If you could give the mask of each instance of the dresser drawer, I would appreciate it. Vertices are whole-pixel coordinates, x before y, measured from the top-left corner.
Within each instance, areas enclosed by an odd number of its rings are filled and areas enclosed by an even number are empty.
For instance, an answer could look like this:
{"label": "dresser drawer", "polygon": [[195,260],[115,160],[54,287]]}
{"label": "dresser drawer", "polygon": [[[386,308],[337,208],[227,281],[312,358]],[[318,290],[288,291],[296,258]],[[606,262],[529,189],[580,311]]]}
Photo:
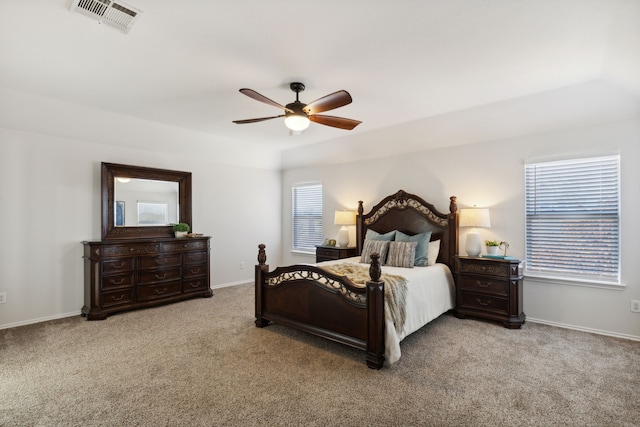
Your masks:
{"label": "dresser drawer", "polygon": [[101,305],[105,308],[119,305],[126,304],[133,302],[133,288],[129,288],[118,291],[102,292],[101,297],[102,300]]}
{"label": "dresser drawer", "polygon": [[490,312],[501,315],[507,315],[509,309],[508,300],[505,298],[493,297],[495,296],[464,292],[461,295],[461,300],[459,304],[462,309],[468,309],[477,310],[485,312]]}
{"label": "dresser drawer", "polygon": [[110,276],[105,276],[101,278],[101,290],[107,290],[119,288],[129,287],[133,286],[134,282],[134,273],[127,274]]}
{"label": "dresser drawer", "polygon": [[181,278],[181,268],[172,268],[174,269],[169,269],[153,271],[139,272],[138,275],[138,285],[150,284],[169,281]]}
{"label": "dresser drawer", "polygon": [[508,296],[509,292],[509,282],[506,280],[499,280],[481,276],[466,275],[462,278],[461,283],[462,289],[475,291],[476,292],[484,292],[496,295]]}
{"label": "dresser drawer", "polygon": [[136,289],[136,300],[140,302],[169,297],[170,296],[177,295],[182,293],[182,285],[181,281],[174,281],[160,284],[145,286],[141,286]]}
{"label": "dresser drawer", "polygon": [[129,255],[145,255],[160,254],[160,243],[141,243],[139,244],[121,244],[107,245],[103,246],[101,250],[104,257],[119,257]]}
{"label": "dresser drawer", "polygon": [[200,277],[202,278],[186,279],[183,282],[183,289],[184,293],[208,289],[208,281],[206,277]]}
{"label": "dresser drawer", "polygon": [[172,254],[168,255],[163,255],[151,257],[139,257],[139,269],[150,269],[164,267],[169,267],[180,266],[181,262],[180,254]]}
{"label": "dresser drawer", "polygon": [[205,263],[208,259],[208,252],[204,251],[200,252],[188,252],[183,254],[185,264],[198,264]]}
{"label": "dresser drawer", "polygon": [[103,274],[116,274],[134,270],[134,258],[123,258],[119,259],[107,260],[102,261],[101,266]]}
{"label": "dresser drawer", "polygon": [[202,264],[198,265],[187,265],[183,267],[183,276],[185,279],[188,278],[201,276],[206,275],[208,270],[206,264]]}
{"label": "dresser drawer", "polygon": [[192,251],[203,250],[207,250],[207,241],[196,240],[191,242],[190,239],[182,239],[178,242],[174,243],[163,243],[163,252],[167,253],[176,252]]}

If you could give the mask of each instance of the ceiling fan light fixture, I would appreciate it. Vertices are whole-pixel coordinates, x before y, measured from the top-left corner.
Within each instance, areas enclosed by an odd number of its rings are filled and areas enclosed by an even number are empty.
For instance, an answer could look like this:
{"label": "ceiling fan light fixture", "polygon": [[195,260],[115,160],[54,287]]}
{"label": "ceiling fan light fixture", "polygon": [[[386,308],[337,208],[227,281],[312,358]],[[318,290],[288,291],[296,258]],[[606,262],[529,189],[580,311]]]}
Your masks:
{"label": "ceiling fan light fixture", "polygon": [[309,118],[305,115],[294,114],[290,114],[285,117],[284,121],[286,126],[286,127],[292,131],[302,131],[308,128],[310,123]]}

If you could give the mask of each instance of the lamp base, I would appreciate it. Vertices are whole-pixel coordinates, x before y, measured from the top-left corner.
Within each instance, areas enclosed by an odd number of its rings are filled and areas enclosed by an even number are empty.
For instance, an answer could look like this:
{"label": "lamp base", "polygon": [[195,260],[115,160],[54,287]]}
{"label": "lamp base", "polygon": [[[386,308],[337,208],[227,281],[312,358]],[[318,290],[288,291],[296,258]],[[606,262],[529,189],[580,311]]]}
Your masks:
{"label": "lamp base", "polygon": [[468,256],[475,257],[480,256],[482,250],[481,239],[480,234],[476,230],[472,230],[467,233],[466,240],[465,250]]}
{"label": "lamp base", "polygon": [[348,247],[349,241],[349,234],[348,230],[346,226],[342,226],[340,230],[339,231],[337,239],[337,243],[339,247]]}

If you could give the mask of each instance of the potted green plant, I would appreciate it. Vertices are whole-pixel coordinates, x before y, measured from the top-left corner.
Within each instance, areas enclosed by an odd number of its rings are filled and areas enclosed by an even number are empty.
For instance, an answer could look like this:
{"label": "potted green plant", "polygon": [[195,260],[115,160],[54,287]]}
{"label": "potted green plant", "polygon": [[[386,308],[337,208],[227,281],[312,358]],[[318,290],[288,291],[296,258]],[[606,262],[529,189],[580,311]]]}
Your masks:
{"label": "potted green plant", "polygon": [[485,245],[487,254],[490,255],[497,255],[500,243],[496,240],[485,240]]}
{"label": "potted green plant", "polygon": [[190,230],[190,226],[186,223],[178,223],[173,225],[173,232],[174,230],[175,237],[184,237]]}

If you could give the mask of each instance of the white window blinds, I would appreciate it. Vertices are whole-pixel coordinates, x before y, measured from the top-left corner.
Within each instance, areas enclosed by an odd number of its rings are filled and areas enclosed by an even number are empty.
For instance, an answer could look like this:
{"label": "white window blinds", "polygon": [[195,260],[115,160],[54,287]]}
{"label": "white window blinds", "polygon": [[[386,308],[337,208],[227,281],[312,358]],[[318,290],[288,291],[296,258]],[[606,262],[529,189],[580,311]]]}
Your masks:
{"label": "white window blinds", "polygon": [[309,251],[315,251],[315,246],[322,244],[323,235],[322,224],[322,213],[323,209],[322,190],[322,184],[316,183],[294,185],[292,189],[292,245],[294,250]]}
{"label": "white window blinds", "polygon": [[620,231],[619,212],[619,156],[602,157],[529,164],[525,165],[526,222],[526,273],[535,276],[546,276],[616,284],[620,283],[620,265],[619,242]]}

